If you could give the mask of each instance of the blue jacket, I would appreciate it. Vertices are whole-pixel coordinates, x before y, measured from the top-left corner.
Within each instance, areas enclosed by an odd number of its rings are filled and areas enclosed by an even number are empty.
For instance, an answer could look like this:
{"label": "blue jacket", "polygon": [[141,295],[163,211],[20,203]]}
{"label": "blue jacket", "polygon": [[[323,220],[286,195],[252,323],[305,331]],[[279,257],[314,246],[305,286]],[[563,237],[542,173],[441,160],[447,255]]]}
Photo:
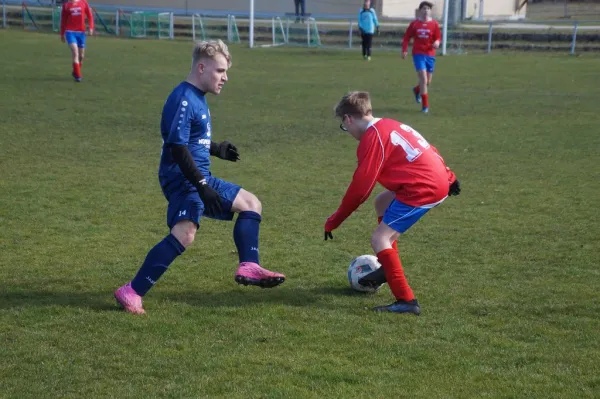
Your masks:
{"label": "blue jacket", "polygon": [[360,8],[358,16],[358,21],[359,29],[363,32],[369,34],[374,34],[376,29],[379,25],[375,10],[372,8],[365,10],[364,8]]}

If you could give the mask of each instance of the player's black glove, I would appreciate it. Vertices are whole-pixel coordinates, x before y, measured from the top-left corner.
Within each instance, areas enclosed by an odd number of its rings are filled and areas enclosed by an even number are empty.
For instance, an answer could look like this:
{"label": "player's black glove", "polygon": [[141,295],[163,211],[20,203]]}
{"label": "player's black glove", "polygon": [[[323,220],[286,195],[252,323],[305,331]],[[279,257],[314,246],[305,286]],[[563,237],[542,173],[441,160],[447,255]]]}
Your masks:
{"label": "player's black glove", "polygon": [[449,196],[459,195],[461,191],[460,184],[458,180],[456,180],[450,185],[448,195]]}
{"label": "player's black glove", "polygon": [[201,199],[204,204],[205,209],[205,213],[212,215],[218,215],[222,213],[222,204],[221,199],[218,193],[211,187],[207,184],[206,180],[202,180],[197,187],[199,195]]}
{"label": "player's black glove", "polygon": [[380,35],[380,31],[379,27],[376,27],[376,35],[379,36]]}
{"label": "player's black glove", "polygon": [[220,143],[211,143],[210,154],[222,159],[234,162],[240,160],[239,154],[235,145],[227,141],[224,141]]}
{"label": "player's black glove", "polygon": [[327,241],[328,239],[333,240],[333,236],[331,232],[325,231],[324,234],[324,240]]}

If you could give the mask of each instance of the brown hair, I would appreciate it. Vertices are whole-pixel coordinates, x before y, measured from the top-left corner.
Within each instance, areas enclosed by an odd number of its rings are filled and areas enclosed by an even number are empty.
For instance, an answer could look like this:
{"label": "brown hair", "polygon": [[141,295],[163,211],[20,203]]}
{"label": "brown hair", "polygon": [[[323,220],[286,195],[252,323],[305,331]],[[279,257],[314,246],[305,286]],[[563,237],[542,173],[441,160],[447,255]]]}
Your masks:
{"label": "brown hair", "polygon": [[433,3],[432,3],[428,1],[423,1],[419,4],[419,8],[417,9],[421,10],[423,7],[428,6],[431,10],[433,7]]}
{"label": "brown hair", "polygon": [[351,115],[356,117],[360,117],[372,114],[372,108],[369,93],[367,92],[353,91],[355,92],[350,92],[343,96],[334,109],[336,117],[342,118],[346,115]]}
{"label": "brown hair", "polygon": [[199,41],[194,44],[193,55],[193,65],[197,64],[200,59],[205,58],[209,58],[214,59],[217,54],[222,54],[226,59],[228,63],[228,67],[231,67],[232,60],[227,46],[222,40],[218,39],[217,40],[203,41]]}

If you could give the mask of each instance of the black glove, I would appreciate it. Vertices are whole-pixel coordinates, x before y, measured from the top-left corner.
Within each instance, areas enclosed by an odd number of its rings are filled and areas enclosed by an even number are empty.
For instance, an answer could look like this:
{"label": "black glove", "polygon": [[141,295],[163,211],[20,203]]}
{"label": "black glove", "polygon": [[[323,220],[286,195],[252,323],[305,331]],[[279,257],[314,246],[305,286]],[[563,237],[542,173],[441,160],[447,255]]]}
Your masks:
{"label": "black glove", "polygon": [[324,240],[327,241],[328,239],[333,240],[333,236],[331,232],[325,231],[324,234]]}
{"label": "black glove", "polygon": [[459,195],[461,191],[460,184],[458,180],[456,180],[450,185],[448,195],[449,196]]}
{"label": "black glove", "polygon": [[203,203],[205,208],[204,212],[209,215],[218,215],[222,213],[222,204],[221,199],[218,193],[207,184],[206,180],[202,180],[197,188],[200,197]]}
{"label": "black glove", "polygon": [[227,141],[222,142],[217,144],[215,150],[210,152],[217,157],[226,160],[234,162],[240,160],[238,152],[236,146],[231,143]]}
{"label": "black glove", "polygon": [[379,37],[380,31],[379,27],[378,26],[376,29],[376,35],[378,35]]}

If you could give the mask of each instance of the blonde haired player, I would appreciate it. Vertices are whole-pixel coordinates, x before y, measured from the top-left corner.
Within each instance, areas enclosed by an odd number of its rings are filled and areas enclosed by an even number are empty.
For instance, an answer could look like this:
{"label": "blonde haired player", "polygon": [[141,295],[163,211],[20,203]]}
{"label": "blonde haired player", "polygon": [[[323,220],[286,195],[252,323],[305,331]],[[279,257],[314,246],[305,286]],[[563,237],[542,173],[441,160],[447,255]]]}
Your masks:
{"label": "blonde haired player", "polygon": [[163,142],[159,171],[159,181],[164,195],[168,202],[167,223],[170,233],[150,250],[135,277],[115,292],[116,301],[129,313],[143,314],[142,298],[152,287],[167,269],[171,263],[194,242],[202,216],[220,220],[233,220],[234,214],[238,215],[233,231],[234,240],[240,261],[234,280],[239,284],[259,286],[265,288],[274,287],[284,282],[286,276],[261,268],[259,261],[259,225],[261,221],[262,205],[256,196],[236,185],[213,176],[210,171],[211,156],[234,162],[239,160],[237,148],[228,141],[219,142],[213,141],[211,118],[206,99],[207,92],[218,96],[228,79],[227,71],[231,66],[231,56],[227,47],[221,40],[199,42],[194,46],[192,67],[187,79],[176,87],[167,99],[162,111],[161,130]]}
{"label": "blonde haired player", "polygon": [[358,165],[340,206],[325,222],[325,240],[333,238],[332,231],[337,228],[367,199],[378,182],[387,190],[377,196],[375,203],[379,224],[371,238],[371,245],[382,267],[359,280],[361,285],[376,286],[387,281],[396,301],[390,305],[375,307],[376,311],[420,314],[420,306],[405,277],[397,249],[396,240],[432,208],[441,204],[448,196],[460,194],[460,185],[454,174],[447,166],[435,147],[430,144],[413,128],[399,121],[373,117],[369,94],[365,92],[351,92],[343,97],[335,107],[335,116],[341,120],[340,128],[359,141],[357,152]]}

